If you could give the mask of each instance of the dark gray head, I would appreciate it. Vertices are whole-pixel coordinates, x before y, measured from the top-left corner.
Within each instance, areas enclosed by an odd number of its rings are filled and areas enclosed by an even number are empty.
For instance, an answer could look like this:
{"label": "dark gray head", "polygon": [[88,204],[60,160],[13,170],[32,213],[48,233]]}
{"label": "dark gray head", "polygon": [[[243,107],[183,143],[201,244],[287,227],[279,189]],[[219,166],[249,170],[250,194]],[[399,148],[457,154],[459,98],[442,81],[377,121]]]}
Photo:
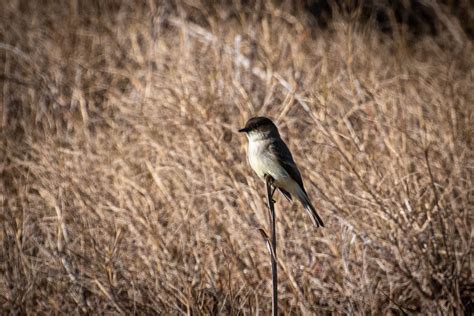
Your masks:
{"label": "dark gray head", "polygon": [[276,126],[269,118],[265,117],[255,117],[248,120],[244,128],[243,128],[238,131],[246,133],[249,138],[263,137],[274,136],[279,136],[278,130]]}

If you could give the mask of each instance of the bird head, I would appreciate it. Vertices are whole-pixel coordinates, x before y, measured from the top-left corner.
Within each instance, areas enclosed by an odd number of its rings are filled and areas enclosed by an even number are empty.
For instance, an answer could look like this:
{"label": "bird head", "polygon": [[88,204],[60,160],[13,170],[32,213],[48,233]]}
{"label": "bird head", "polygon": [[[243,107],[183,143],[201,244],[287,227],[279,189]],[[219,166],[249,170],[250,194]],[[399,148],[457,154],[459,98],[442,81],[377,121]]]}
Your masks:
{"label": "bird head", "polygon": [[239,132],[245,133],[249,139],[261,138],[273,136],[278,136],[278,130],[276,126],[269,118],[265,117],[254,117],[249,119],[246,124],[244,128],[240,129],[239,128]]}

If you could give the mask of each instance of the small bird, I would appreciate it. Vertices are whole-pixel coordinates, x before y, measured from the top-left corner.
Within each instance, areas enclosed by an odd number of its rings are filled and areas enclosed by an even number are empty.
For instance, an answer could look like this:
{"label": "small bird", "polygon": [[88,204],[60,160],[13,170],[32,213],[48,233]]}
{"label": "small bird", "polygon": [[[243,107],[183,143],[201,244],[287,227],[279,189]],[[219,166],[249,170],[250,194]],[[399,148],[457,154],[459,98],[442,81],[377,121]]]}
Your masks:
{"label": "small bird", "polygon": [[287,146],[281,138],[277,127],[268,117],[255,117],[248,120],[244,128],[238,131],[245,133],[249,141],[248,146],[247,157],[251,167],[257,174],[260,178],[265,179],[269,176],[273,179],[273,185],[278,188],[285,197],[291,201],[294,195],[303,205],[316,227],[325,227],[323,222],[310,201],[304,187],[301,175]]}

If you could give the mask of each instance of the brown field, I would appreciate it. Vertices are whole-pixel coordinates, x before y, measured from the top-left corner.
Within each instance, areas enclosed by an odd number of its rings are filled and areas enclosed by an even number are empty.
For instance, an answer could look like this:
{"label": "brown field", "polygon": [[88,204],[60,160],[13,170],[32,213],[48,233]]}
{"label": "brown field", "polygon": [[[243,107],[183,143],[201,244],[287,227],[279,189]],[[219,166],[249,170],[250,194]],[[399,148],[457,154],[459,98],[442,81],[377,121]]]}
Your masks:
{"label": "brown field", "polygon": [[285,314],[386,315],[419,314],[469,314],[473,310],[474,130],[474,58],[472,37],[446,6],[433,1],[437,34],[416,34],[392,19],[390,32],[381,32],[375,20],[357,20],[358,11],[334,10],[324,27],[301,5],[259,3],[247,8],[236,1],[216,6],[193,0],[160,5],[153,2],[33,1],[4,0],[0,12],[0,109],[1,113],[0,172],[0,314],[199,314],[268,315],[271,308],[270,258],[257,228],[268,228],[264,183],[256,177],[245,160],[247,139],[236,131],[253,115],[265,115],[275,119],[301,170],[307,189],[327,228],[315,229],[301,206],[277,195],[280,312]]}

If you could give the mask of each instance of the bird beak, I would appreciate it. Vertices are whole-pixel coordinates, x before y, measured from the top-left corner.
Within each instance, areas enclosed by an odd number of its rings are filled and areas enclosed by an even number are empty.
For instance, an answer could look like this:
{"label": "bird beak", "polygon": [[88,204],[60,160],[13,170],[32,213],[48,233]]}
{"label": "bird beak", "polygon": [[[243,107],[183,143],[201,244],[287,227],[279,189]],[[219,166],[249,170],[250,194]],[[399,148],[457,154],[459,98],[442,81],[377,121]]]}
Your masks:
{"label": "bird beak", "polygon": [[247,128],[241,128],[243,129],[239,129],[238,132],[242,133],[243,131],[244,133],[248,132],[249,129]]}

